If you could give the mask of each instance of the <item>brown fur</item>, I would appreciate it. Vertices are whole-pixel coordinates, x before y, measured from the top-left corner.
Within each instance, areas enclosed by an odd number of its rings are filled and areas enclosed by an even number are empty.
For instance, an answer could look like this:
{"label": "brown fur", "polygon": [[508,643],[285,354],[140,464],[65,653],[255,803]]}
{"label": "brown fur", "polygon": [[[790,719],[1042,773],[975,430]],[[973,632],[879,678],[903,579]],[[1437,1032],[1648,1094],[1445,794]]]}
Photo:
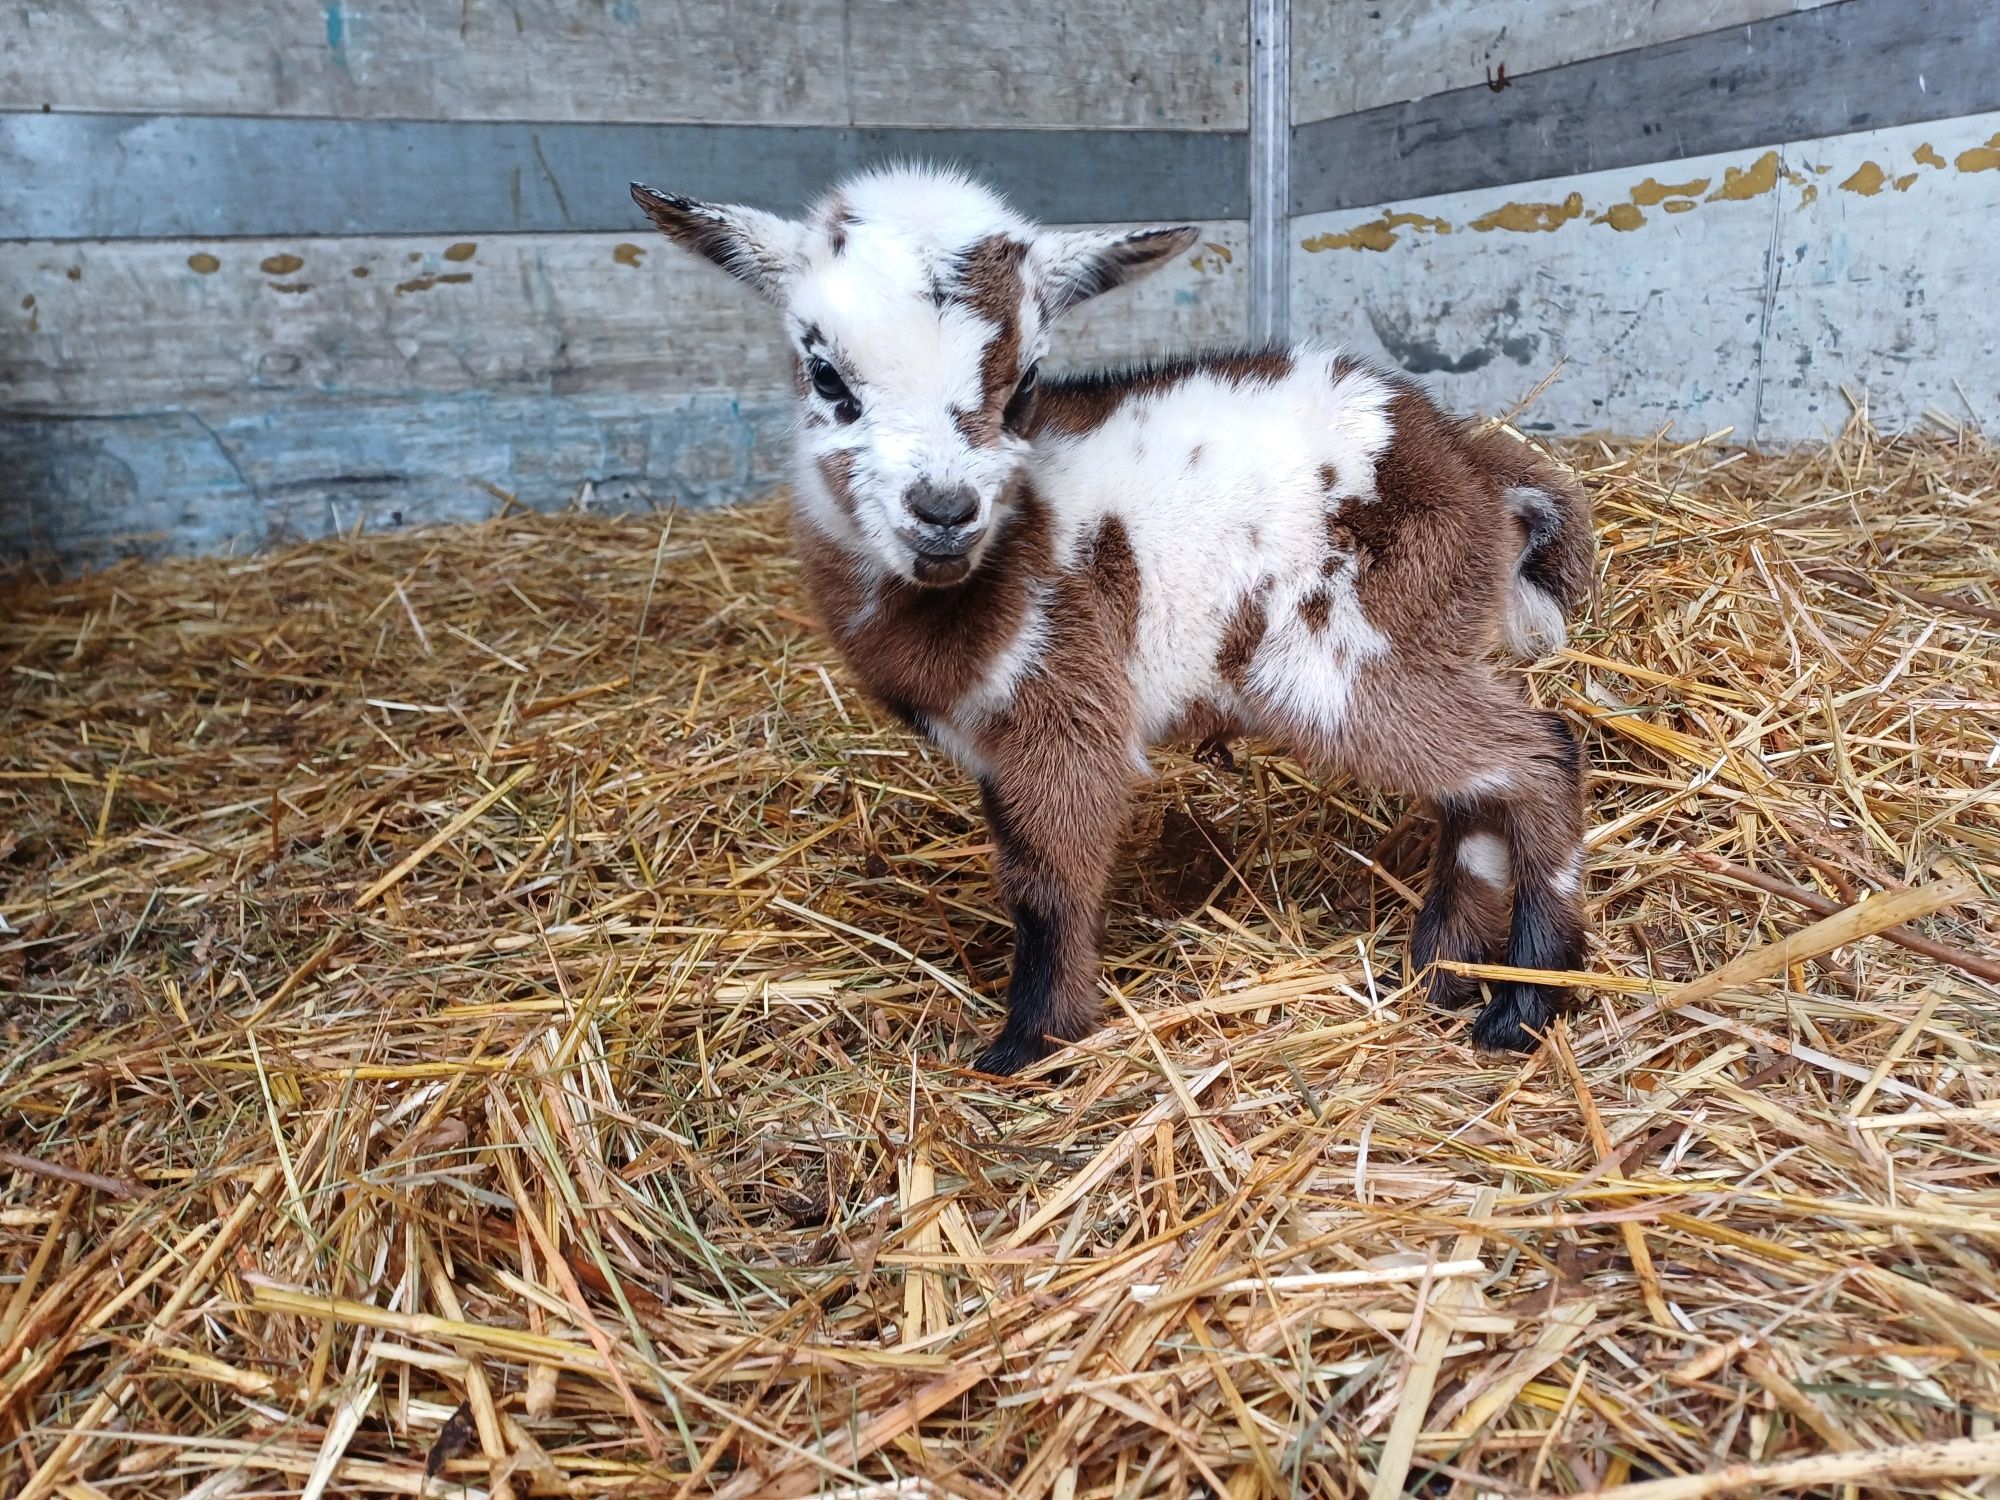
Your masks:
{"label": "brown fur", "polygon": [[1029,248],[1025,243],[1001,234],[978,241],[961,257],[957,281],[950,295],[997,328],[983,352],[981,366],[981,404],[977,413],[954,413],[960,431],[971,442],[986,446],[999,441],[1001,415],[1021,376],[1019,314],[1025,290],[1021,267]]}
{"label": "brown fur", "polygon": [[1253,591],[1242,599],[1225,627],[1217,657],[1217,671],[1224,681],[1239,690],[1246,682],[1251,664],[1267,629],[1267,612],[1261,591]]}
{"label": "brown fur", "polygon": [[1123,372],[1111,372],[1044,382],[1035,423],[1026,430],[1030,438],[1046,434],[1071,435],[1095,430],[1131,400],[1170,389],[1200,375],[1212,375],[1235,384],[1282,380],[1293,368],[1292,354],[1281,349],[1204,355]]}

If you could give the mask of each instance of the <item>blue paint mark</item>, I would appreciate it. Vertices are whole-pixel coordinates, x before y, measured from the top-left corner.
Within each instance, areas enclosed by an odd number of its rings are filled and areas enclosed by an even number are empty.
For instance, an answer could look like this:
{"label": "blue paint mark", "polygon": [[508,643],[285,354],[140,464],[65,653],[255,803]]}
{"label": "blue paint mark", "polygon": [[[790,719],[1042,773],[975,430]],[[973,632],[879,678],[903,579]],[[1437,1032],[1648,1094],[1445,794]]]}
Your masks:
{"label": "blue paint mark", "polygon": [[344,72],[349,67],[345,44],[344,17],[339,0],[324,0],[325,28],[328,46],[332,51],[337,64]]}
{"label": "blue paint mark", "polygon": [[1181,288],[1176,290],[1174,300],[1176,306],[1196,306],[1200,300],[1198,294],[1191,288]]}
{"label": "blue paint mark", "polygon": [[633,26],[638,25],[639,17],[634,0],[614,0],[611,10],[613,17],[622,24]]}

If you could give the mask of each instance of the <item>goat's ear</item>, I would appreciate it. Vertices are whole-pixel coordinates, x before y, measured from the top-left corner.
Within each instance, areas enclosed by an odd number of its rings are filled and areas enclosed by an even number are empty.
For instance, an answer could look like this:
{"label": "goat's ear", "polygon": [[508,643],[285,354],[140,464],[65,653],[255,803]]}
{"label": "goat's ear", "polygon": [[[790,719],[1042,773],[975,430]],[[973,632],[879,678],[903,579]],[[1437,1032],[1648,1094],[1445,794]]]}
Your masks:
{"label": "goat's ear", "polygon": [[1052,317],[1081,302],[1146,275],[1193,245],[1199,234],[1198,226],[1187,225],[1126,232],[1096,230],[1044,232],[1034,243],[1033,259],[1038,269],[1041,298],[1047,314]]}
{"label": "goat's ear", "polygon": [[633,200],[662,232],[679,244],[713,262],[772,301],[782,301],[804,237],[803,225],[766,212],[744,206],[711,204],[663,192],[635,182],[630,185]]}

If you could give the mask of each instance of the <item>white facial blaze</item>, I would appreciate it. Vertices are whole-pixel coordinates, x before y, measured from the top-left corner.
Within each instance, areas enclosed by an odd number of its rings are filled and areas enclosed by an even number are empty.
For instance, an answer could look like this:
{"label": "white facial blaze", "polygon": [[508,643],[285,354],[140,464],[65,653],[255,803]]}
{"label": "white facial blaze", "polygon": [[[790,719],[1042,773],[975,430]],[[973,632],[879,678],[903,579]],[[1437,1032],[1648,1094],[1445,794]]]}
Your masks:
{"label": "white facial blaze", "polygon": [[[1025,241],[1034,231],[985,190],[952,176],[889,170],[844,185],[838,233],[815,232],[786,301],[788,324],[804,357],[824,359],[841,376],[853,396],[852,420],[842,421],[834,403],[813,392],[803,397],[800,476],[808,512],[830,536],[865,547],[885,570],[913,577],[913,534],[922,527],[904,498],[912,486],[971,487],[979,506],[967,530],[989,540],[997,507],[1019,470],[1027,446],[1015,437],[977,445],[967,431],[987,404],[981,372],[990,344],[1005,333],[1000,324],[970,307],[959,283],[968,251],[993,237]],[[840,454],[849,504],[842,506],[815,472],[820,458]],[[1041,332],[1033,326],[1020,330],[1024,369]],[[1030,308],[1009,309],[1034,324]]]}

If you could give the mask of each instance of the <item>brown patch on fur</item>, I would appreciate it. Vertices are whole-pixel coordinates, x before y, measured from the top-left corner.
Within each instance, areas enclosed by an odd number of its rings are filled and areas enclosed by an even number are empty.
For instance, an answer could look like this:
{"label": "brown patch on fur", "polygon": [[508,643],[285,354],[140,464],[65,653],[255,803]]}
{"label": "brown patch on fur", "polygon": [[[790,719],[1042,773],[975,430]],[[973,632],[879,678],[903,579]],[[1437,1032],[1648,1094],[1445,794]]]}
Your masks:
{"label": "brown patch on fur", "polygon": [[1247,679],[1255,653],[1265,634],[1268,622],[1263,589],[1259,588],[1245,595],[1239,602],[1224,630],[1216,659],[1217,672],[1231,687],[1241,688]]}
{"label": "brown patch on fur", "polygon": [[1330,463],[1322,463],[1318,469],[1318,477],[1323,492],[1330,496],[1336,490],[1338,482],[1338,473],[1334,465]]}
{"label": "brown patch on fur", "polygon": [[981,408],[959,424],[959,431],[977,446],[989,446],[999,440],[1001,414],[1021,376],[1019,314],[1026,287],[1020,270],[1029,248],[1026,243],[998,233],[977,242],[961,255],[951,296],[997,329],[981,355]]}
{"label": "brown patch on fur", "polygon": [[1086,569],[1104,615],[1110,638],[1118,647],[1121,660],[1129,654],[1136,639],[1142,587],[1141,570],[1122,518],[1107,514],[1100,523],[1090,545]]}
{"label": "brown patch on fur", "polygon": [[1033,437],[1046,433],[1073,435],[1097,429],[1128,401],[1166,391],[1197,377],[1209,374],[1236,386],[1253,381],[1275,382],[1289,375],[1294,365],[1291,355],[1282,349],[1236,353],[1206,354],[1126,371],[1108,371],[1044,382],[1040,407],[1027,435]]}
{"label": "brown patch on fur", "polygon": [[[870,582],[855,559],[805,521],[795,522],[795,544],[816,609],[852,669],[880,703],[901,715],[942,716],[979,681],[992,657],[1014,639],[1026,615],[1036,581],[1050,573],[1050,523],[1046,507],[1029,492],[1000,525],[978,568],[963,582],[950,588],[926,589],[892,576]],[[865,619],[856,618],[872,603]]]}
{"label": "brown patch on fur", "polygon": [[1394,670],[1419,672],[1482,652],[1497,637],[1515,550],[1516,525],[1459,440],[1459,427],[1413,385],[1392,379],[1391,436],[1376,462],[1375,499],[1342,504],[1337,523],[1352,537],[1367,564],[1357,580],[1357,594],[1366,619],[1391,640]]}
{"label": "brown patch on fur", "polygon": [[820,213],[830,246],[836,257],[845,251],[849,230],[857,221],[843,195],[836,190],[828,194],[821,204]]}
{"label": "brown patch on fur", "polygon": [[1337,512],[1330,510],[1323,514],[1322,523],[1329,550],[1320,570],[1322,578],[1330,578],[1351,567],[1357,577],[1367,570],[1369,557],[1358,536],[1341,518]]}
{"label": "brown patch on fur", "polygon": [[1299,602],[1298,614],[1310,631],[1317,633],[1324,630],[1330,613],[1331,597],[1327,589],[1320,587],[1312,590]]}
{"label": "brown patch on fur", "polygon": [[849,449],[816,456],[816,468],[841,511],[850,518],[855,515],[856,506],[852,490],[853,479],[858,463],[858,455]]}

